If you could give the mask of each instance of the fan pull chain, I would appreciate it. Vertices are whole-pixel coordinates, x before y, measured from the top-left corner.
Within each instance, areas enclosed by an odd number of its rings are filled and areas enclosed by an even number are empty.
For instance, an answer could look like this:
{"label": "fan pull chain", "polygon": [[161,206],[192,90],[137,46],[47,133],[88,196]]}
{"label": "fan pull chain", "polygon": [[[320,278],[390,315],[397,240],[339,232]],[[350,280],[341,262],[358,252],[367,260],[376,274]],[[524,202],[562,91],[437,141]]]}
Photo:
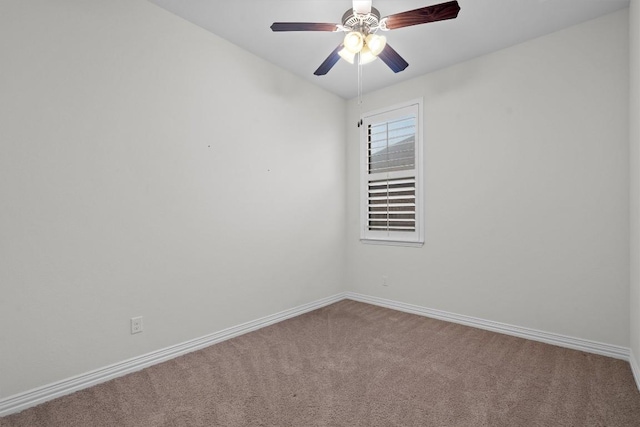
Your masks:
{"label": "fan pull chain", "polygon": [[363,122],[362,117],[362,106],[363,102],[362,98],[363,84],[362,79],[363,81],[363,73],[361,61],[361,55],[358,51],[357,80],[358,78],[357,87],[357,95],[359,110],[359,119],[357,125],[358,128],[362,126]]}

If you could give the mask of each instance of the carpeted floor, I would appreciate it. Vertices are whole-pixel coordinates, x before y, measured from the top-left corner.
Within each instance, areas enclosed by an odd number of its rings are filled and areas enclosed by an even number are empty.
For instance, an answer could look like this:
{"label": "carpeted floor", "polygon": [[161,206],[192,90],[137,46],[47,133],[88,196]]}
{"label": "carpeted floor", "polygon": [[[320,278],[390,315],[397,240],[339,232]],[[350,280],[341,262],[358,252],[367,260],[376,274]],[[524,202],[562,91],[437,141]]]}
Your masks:
{"label": "carpeted floor", "polygon": [[627,362],[598,356],[346,300],[332,305],[146,369],[0,419],[1,427],[110,426],[350,426],[640,426],[640,397]]}

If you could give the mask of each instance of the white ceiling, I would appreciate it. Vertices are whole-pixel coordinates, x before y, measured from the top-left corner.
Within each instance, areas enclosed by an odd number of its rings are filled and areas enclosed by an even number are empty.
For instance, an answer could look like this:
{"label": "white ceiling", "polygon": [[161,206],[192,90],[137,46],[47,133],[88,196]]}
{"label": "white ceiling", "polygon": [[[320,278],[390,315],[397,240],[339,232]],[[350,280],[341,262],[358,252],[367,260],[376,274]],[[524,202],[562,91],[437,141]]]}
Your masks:
{"label": "white ceiling", "polygon": [[[363,89],[365,93],[546,34],[628,7],[629,0],[458,0],[461,10],[456,19],[397,29],[386,33],[388,43],[411,65],[405,70],[395,75],[380,59],[363,67]],[[148,0],[175,14],[247,50],[348,100],[357,95],[357,67],[342,60],[325,76],[316,76],[312,73],[340,43],[345,33],[315,32],[271,32],[270,25],[276,21],[340,23],[343,13],[352,7],[351,0]],[[373,0],[373,5],[385,16],[434,4],[442,3],[447,0]]]}

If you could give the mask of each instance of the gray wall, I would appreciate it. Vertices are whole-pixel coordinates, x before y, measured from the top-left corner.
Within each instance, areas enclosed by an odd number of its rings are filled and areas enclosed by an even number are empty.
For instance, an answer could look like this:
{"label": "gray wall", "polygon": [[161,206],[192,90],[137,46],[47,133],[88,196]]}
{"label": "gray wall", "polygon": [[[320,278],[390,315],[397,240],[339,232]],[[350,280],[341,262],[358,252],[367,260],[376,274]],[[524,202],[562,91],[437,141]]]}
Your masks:
{"label": "gray wall", "polygon": [[[359,242],[359,200],[357,104],[353,99],[349,105],[348,136],[348,284],[352,291],[495,321],[622,346],[629,346],[629,259],[628,28],[627,9],[491,54],[381,90],[364,97],[364,112],[418,97],[424,97],[425,149],[425,246],[418,248],[367,245]],[[382,275],[388,276],[388,287],[382,287]]]}
{"label": "gray wall", "polygon": [[[630,21],[629,35],[630,43],[630,123],[630,144],[631,190],[630,194],[631,214],[631,276],[630,303],[631,313],[630,344],[632,355],[635,359],[636,375],[640,375],[640,232],[640,104],[640,0],[631,0],[629,9]],[[640,376],[635,379],[640,385]]]}
{"label": "gray wall", "polygon": [[[3,0],[0,16],[0,200],[0,326],[0,398],[339,293],[345,286],[345,175],[344,134],[345,101],[275,67],[144,0],[87,1]],[[144,315],[144,333],[132,336],[129,332],[129,317]]]}

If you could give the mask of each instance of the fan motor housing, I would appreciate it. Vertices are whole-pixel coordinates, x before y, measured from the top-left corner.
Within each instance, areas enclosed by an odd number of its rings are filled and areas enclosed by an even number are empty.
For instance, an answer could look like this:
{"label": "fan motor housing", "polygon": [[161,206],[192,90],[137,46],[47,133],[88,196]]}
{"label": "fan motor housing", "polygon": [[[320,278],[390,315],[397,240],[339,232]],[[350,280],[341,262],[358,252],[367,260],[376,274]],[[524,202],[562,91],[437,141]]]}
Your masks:
{"label": "fan motor housing", "polygon": [[371,12],[367,14],[358,14],[354,13],[353,9],[350,9],[345,12],[342,18],[342,25],[353,30],[358,31],[364,34],[369,34],[372,27],[373,28],[377,28],[380,20],[380,12],[375,8],[371,6]]}

